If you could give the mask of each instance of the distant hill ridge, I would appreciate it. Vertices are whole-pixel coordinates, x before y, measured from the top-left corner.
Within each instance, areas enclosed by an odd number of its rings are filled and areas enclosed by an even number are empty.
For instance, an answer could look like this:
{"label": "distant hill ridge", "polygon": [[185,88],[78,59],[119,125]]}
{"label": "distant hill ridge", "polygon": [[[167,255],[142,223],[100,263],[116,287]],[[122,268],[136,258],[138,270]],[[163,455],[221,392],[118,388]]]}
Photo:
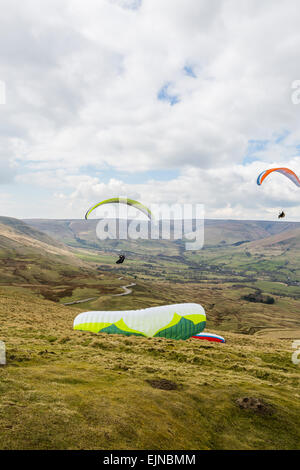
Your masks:
{"label": "distant hill ridge", "polygon": [[[205,219],[205,245],[238,245],[268,238],[280,234],[286,234],[290,233],[294,230],[300,229],[300,222],[276,221],[226,220],[217,219]],[[70,246],[90,246],[99,244],[96,234],[96,227],[98,219],[85,220],[83,219],[68,219],[64,220],[58,219],[26,219],[23,221],[36,229]],[[141,230],[147,230],[149,222],[145,221],[141,221]]]}
{"label": "distant hill ridge", "polygon": [[[20,220],[8,217],[0,217],[0,285],[45,286],[52,286],[58,284],[62,284],[73,276],[81,273],[81,268],[86,264],[76,256],[73,249],[65,245],[60,241],[42,232]],[[45,291],[36,290],[39,294],[45,295]]]}
{"label": "distant hill ridge", "polygon": [[45,252],[58,255],[63,255],[69,257],[73,255],[69,247],[65,246],[62,242],[37,229],[37,228],[31,226],[21,220],[13,218],[0,216],[0,249],[4,250],[11,249],[18,249],[16,250],[29,249],[39,252]]}

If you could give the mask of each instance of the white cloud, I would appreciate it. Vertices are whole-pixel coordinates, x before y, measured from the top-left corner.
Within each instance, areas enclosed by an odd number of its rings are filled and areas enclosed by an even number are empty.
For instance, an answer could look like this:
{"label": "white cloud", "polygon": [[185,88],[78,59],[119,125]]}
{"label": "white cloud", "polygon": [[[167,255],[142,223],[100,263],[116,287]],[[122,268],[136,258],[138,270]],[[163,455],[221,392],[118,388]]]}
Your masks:
{"label": "white cloud", "polygon": [[[64,2],[44,0],[42,10],[38,0],[28,0],[25,4],[12,0],[7,2],[0,19],[0,50],[1,56],[0,79],[6,81],[7,103],[0,108],[0,182],[7,183],[15,176],[17,184],[29,184],[39,193],[39,187],[54,191],[48,210],[59,217],[80,217],[83,208],[101,196],[125,194],[156,202],[160,199],[181,202],[205,202],[210,217],[264,217],[267,210],[288,205],[291,217],[299,219],[300,199],[296,189],[276,178],[263,188],[256,187],[256,172],[275,164],[293,167],[300,175],[299,158],[299,125],[300,107],[291,103],[291,83],[298,78],[298,54],[300,43],[298,1],[277,2],[252,0],[245,1],[157,0],[69,0]],[[128,184],[125,178],[129,173],[166,170],[178,170],[180,177],[167,181],[148,181],[143,174],[142,184]],[[172,106],[166,101],[157,100],[158,92],[169,82],[168,92],[178,97],[178,103]],[[250,165],[242,165],[251,141],[267,141],[263,148],[252,152]],[[106,183],[101,180],[101,172],[108,170],[127,173],[121,178],[119,174]],[[184,66],[192,67],[194,76],[186,75]],[[32,216],[38,216],[36,207],[30,205]],[[62,207],[61,198],[70,203]]]}

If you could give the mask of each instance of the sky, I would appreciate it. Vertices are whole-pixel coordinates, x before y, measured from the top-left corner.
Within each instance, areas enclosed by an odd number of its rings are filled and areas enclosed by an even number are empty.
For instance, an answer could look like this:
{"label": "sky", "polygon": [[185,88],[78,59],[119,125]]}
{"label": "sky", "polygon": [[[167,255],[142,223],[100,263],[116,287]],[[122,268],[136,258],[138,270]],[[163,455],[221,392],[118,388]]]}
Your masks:
{"label": "sky", "polygon": [[[47,0],[1,0],[0,32],[0,215],[21,218],[82,218],[89,207],[100,200],[121,195],[136,199],[146,204],[204,204],[206,218],[277,220],[278,210],[285,209],[289,221],[300,221],[300,189],[282,175],[274,173],[260,188],[255,182],[260,171],[277,166],[290,167],[300,176],[300,79],[299,62],[300,40],[300,12],[298,0],[242,0]],[[5,103],[1,96],[5,84]]]}

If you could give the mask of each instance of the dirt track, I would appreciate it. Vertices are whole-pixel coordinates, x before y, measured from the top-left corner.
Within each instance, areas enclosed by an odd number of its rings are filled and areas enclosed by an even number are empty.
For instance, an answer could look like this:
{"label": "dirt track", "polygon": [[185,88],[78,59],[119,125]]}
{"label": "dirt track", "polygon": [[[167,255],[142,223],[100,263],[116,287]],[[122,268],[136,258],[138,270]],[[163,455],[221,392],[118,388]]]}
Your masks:
{"label": "dirt track", "polygon": [[[120,287],[125,291],[123,293],[117,294],[112,294],[112,296],[121,296],[128,295],[132,293],[132,289],[129,288],[132,287],[136,285],[135,283],[131,283],[131,284],[123,286]],[[66,306],[71,305],[83,303],[93,300],[97,299],[97,297],[93,297],[85,299],[74,301],[62,304]]]}
{"label": "dirt track", "polygon": [[125,286],[121,286],[124,291],[123,293],[118,294],[114,294],[111,296],[119,296],[130,295],[128,294],[132,293],[132,289],[129,288],[132,287],[136,285],[135,283],[131,283],[131,284]]}

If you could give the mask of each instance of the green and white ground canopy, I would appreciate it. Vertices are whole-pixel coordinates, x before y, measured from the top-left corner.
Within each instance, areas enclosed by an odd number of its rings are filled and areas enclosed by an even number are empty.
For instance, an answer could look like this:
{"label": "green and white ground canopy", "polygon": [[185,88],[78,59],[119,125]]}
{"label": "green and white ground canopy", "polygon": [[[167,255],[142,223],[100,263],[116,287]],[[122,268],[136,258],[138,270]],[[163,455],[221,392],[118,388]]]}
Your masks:
{"label": "green and white ground canopy", "polygon": [[192,336],[203,331],[206,324],[206,317],[204,308],[200,304],[192,303],[179,304],[160,306],[137,310],[119,311],[91,311],[82,313],[77,316],[74,321],[74,329],[99,333],[119,334],[149,337],[162,337],[176,339],[187,339]]}

